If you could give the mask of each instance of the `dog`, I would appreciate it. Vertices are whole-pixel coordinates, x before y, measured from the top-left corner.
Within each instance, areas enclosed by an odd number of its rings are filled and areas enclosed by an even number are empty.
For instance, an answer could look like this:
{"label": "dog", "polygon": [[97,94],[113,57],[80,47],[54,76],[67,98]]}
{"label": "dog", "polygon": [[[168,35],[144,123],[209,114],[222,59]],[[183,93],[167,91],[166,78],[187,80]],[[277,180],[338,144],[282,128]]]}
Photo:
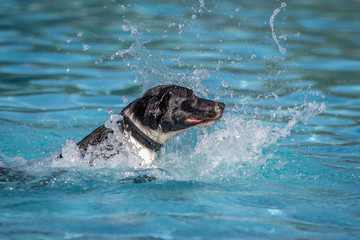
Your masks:
{"label": "dog", "polygon": [[[143,159],[146,164],[150,164],[156,157],[159,150],[163,147],[166,142],[177,134],[185,130],[198,126],[203,126],[215,124],[222,116],[225,107],[225,103],[205,99],[195,96],[192,90],[187,88],[175,85],[160,85],[146,91],[143,97],[136,99],[121,111],[122,120],[117,123],[125,135],[129,136],[129,140],[138,151],[138,155]],[[104,124],[76,144],[80,150],[85,151],[91,146],[95,146],[101,143],[108,138],[109,134],[114,132],[112,128],[106,128]]]}

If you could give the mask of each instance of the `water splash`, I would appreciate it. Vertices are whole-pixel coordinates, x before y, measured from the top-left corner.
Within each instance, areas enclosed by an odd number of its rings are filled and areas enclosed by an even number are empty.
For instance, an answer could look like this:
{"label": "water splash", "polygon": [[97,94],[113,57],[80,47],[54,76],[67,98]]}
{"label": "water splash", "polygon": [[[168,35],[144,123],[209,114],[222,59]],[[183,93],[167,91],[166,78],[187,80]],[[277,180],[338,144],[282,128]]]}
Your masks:
{"label": "water splash", "polygon": [[20,156],[11,157],[6,155],[6,154],[1,151],[0,152],[0,167],[4,167],[18,165],[25,165],[27,162],[28,161],[24,158]]}
{"label": "water splash", "polygon": [[[267,124],[257,119],[247,120],[237,116],[225,116],[222,121],[221,126],[216,128],[213,132],[204,131],[197,139],[196,145],[191,149],[167,153],[162,156],[158,164],[162,169],[166,169],[168,178],[172,179],[189,181],[193,180],[208,181],[228,181],[251,174],[257,171],[260,166],[264,165],[269,158],[273,157],[274,150],[267,150],[272,147],[276,147],[277,143],[289,136],[296,125],[301,121],[305,121],[325,111],[325,103],[309,102],[288,110],[291,120],[283,127],[278,124]],[[183,140],[179,139],[172,144],[182,144]]]}
{"label": "water splash", "polygon": [[[142,41],[136,38],[135,42],[127,49],[118,50],[115,54],[111,55],[109,58],[103,57],[97,60],[95,64],[103,63],[106,59],[112,61],[118,58],[123,60],[129,68],[135,69],[138,75],[133,82],[142,85],[143,92],[150,88],[160,85],[171,84],[175,84],[190,88],[194,90],[194,93],[206,97],[208,96],[209,90],[204,86],[203,81],[209,79],[211,75],[208,70],[201,68],[197,68],[192,71],[188,70],[185,73],[173,71],[164,65],[164,60],[158,55],[150,53],[150,52],[144,45],[149,43],[152,41]],[[132,59],[128,59],[130,55]],[[179,66],[181,67],[180,61]]]}
{"label": "water splash", "polygon": [[275,9],[271,17],[270,18],[270,25],[272,32],[272,36],[275,42],[278,46],[279,50],[282,54],[285,54],[287,50],[287,49],[281,46],[278,39],[277,38],[276,33],[275,35],[274,24],[275,16],[283,9],[285,9],[286,5],[286,3],[282,2],[280,7]]}
{"label": "water splash", "polygon": [[191,72],[182,73],[173,71],[164,65],[164,60],[159,56],[151,53],[143,46],[151,41],[143,42],[137,39],[130,47],[129,49],[123,50],[119,50],[115,55],[120,57],[124,59],[127,54],[133,57],[136,63],[129,63],[129,67],[136,69],[139,74],[139,76],[135,78],[135,82],[143,85],[143,91],[156,86],[164,84],[175,84],[184,86],[193,89],[196,94],[202,95],[206,97],[208,96],[209,90],[204,86],[203,81],[210,78],[210,73],[205,69],[195,69]]}
{"label": "water splash", "polygon": [[51,165],[55,167],[84,167],[90,166],[93,168],[105,168],[128,167],[136,169],[151,167],[139,156],[138,156],[136,147],[129,142],[129,135],[124,134],[119,123],[122,119],[121,115],[114,114],[111,109],[108,109],[108,113],[110,114],[110,118],[104,124],[105,127],[112,130],[113,132],[108,134],[108,138],[98,145],[88,147],[86,151],[80,149],[71,139],[67,140],[66,146],[62,150],[63,159],[55,158]]}

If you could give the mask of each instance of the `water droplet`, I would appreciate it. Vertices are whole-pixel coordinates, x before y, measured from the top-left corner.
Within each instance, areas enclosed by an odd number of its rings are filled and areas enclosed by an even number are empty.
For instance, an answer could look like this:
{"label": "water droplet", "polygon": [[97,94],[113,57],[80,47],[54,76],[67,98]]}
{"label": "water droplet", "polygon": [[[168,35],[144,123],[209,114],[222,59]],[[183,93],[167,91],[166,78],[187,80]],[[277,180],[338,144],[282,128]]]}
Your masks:
{"label": "water droplet", "polygon": [[90,49],[90,45],[83,44],[83,51],[86,51]]}
{"label": "water droplet", "polygon": [[282,2],[284,3],[281,3],[281,7],[280,8],[276,8],[273,13],[271,17],[270,18],[270,25],[272,32],[272,36],[275,42],[278,46],[279,50],[282,54],[286,53],[286,49],[281,46],[279,42],[275,33],[274,27],[274,23],[275,17],[282,9],[286,7],[286,3]]}
{"label": "water droplet", "polygon": [[226,88],[227,86],[228,88],[228,82],[224,80],[222,82],[222,86]]}
{"label": "water droplet", "polygon": [[125,25],[120,26],[122,27],[123,31],[128,32],[130,30],[129,27],[128,27]]}
{"label": "water droplet", "polygon": [[129,101],[126,97],[122,96],[122,102],[125,104],[127,104]]}
{"label": "water droplet", "polygon": [[108,114],[113,115],[114,114],[111,108],[108,108],[107,111]]}
{"label": "water droplet", "polygon": [[235,9],[235,12],[239,12],[242,7],[239,7]]}

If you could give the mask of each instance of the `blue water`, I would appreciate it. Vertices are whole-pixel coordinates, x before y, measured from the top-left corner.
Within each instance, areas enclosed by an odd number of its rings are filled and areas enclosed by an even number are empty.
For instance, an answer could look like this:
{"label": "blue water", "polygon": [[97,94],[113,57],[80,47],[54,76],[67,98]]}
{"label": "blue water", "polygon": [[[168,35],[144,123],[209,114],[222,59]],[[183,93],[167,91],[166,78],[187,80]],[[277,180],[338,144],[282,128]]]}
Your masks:
{"label": "blue water", "polygon": [[[3,168],[0,175],[0,239],[360,239],[360,3],[354,0],[284,1],[269,0],[251,1],[110,1],[59,1],[12,0],[0,2],[0,164]],[[139,97],[150,87],[169,83],[190,87],[199,95],[227,103],[224,117],[216,125],[184,132],[168,142],[153,165],[141,168],[136,157],[117,156],[107,161],[95,159],[93,168],[78,156],[73,144],[110,119],[109,112],[119,113],[128,103]],[[62,152],[67,154],[61,161],[55,157]],[[148,183],[143,175],[158,179]]]}

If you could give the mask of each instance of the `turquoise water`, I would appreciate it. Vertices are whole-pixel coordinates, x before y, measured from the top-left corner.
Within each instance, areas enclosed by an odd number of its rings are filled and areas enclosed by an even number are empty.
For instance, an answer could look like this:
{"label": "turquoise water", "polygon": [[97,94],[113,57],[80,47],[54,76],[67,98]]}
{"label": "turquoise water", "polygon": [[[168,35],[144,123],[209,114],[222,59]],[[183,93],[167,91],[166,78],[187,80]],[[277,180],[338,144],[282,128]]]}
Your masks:
{"label": "turquoise water", "polygon": [[[0,175],[0,239],[360,239],[360,14],[360,2],[355,0],[307,1],[178,1],[31,1],[0,1],[0,163],[2,167]],[[92,168],[78,156],[73,144],[110,119],[109,112],[119,113],[127,103],[139,97],[151,86],[173,83],[192,88],[198,95],[223,101],[227,105],[223,120],[214,126],[196,129],[180,134],[170,141],[152,166],[140,169],[135,158],[118,156],[107,161],[96,160]],[[156,182],[142,182],[141,175],[156,177]],[[55,159],[60,152],[67,153],[63,160]]]}

